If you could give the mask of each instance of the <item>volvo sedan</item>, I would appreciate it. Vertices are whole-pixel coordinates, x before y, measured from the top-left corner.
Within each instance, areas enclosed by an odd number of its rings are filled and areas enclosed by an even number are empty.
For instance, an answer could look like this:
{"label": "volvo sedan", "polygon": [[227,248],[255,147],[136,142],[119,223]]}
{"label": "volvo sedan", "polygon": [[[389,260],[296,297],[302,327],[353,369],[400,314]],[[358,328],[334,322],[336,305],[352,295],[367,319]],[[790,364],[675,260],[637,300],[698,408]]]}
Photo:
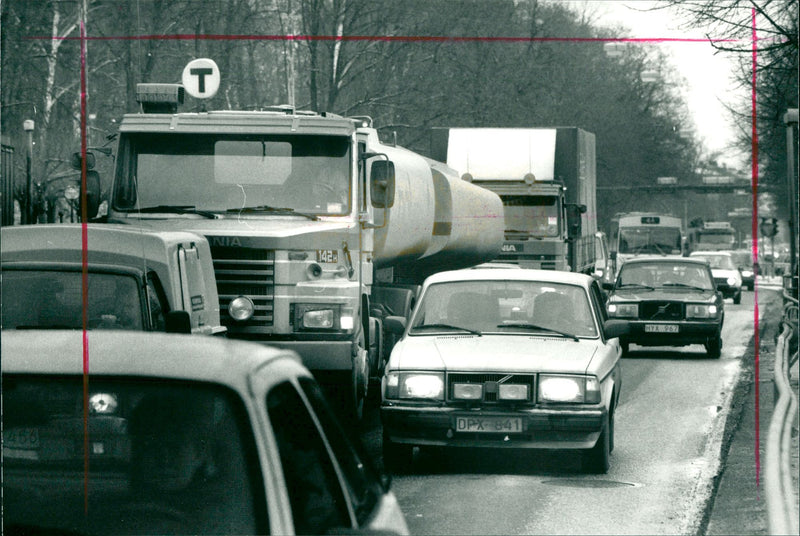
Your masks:
{"label": "volvo sedan", "polygon": [[627,261],[622,267],[609,296],[607,307],[609,316],[630,321],[630,333],[621,338],[622,350],[627,353],[630,343],[648,346],[683,346],[691,344],[704,344],[709,357],[720,358],[722,343],[721,333],[724,317],[724,304],[723,295],[716,285],[708,264],[703,258],[693,257],[676,258],[658,257],[644,257]]}
{"label": "volvo sedan", "polygon": [[519,269],[471,269],[438,273],[425,280],[417,306],[408,322],[403,317],[388,317],[385,325],[403,335],[392,351],[382,382],[383,465],[397,472],[409,467],[415,446],[560,449],[580,450],[585,471],[606,473],[614,445],[614,418],[622,384],[619,336],[627,331],[627,323],[608,319],[599,285],[591,276],[566,272]]}

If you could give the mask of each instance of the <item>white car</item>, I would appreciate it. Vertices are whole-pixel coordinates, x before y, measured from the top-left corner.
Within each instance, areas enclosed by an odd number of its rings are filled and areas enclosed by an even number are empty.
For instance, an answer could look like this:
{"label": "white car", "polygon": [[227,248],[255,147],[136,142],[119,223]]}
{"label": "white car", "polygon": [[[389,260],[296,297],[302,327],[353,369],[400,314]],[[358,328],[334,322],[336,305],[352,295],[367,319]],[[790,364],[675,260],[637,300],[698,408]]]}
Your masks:
{"label": "white car", "polygon": [[3,431],[3,522],[5,534],[243,534],[409,533],[406,522],[388,483],[343,432],[321,396],[319,388],[296,354],[251,343],[215,338],[123,331],[3,330],[2,337]]}
{"label": "white car", "polygon": [[706,261],[709,265],[711,269],[716,287],[723,294],[724,298],[732,298],[735,304],[740,304],[742,293],[742,275],[731,253],[726,251],[695,251],[690,254],[690,257],[700,258]]}
{"label": "white car", "polygon": [[403,335],[392,352],[382,381],[383,465],[399,472],[412,462],[413,446],[567,449],[582,450],[585,471],[606,473],[614,443],[614,418],[622,384],[619,337],[628,331],[628,322],[608,319],[599,283],[589,275],[555,271],[492,268],[451,271],[433,275],[424,282],[420,297],[408,323],[401,317],[387,317],[385,326]]}

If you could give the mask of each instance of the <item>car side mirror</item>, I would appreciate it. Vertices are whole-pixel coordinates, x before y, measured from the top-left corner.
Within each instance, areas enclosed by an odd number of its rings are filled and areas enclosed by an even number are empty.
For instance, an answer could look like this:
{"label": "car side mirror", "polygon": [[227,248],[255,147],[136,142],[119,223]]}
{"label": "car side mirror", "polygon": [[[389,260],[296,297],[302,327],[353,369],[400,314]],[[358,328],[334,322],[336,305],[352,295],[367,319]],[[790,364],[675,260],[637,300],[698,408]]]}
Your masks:
{"label": "car side mirror", "polygon": [[394,162],[387,160],[379,160],[372,163],[370,179],[370,193],[373,206],[377,208],[389,208],[393,206],[395,193],[395,171]]}
{"label": "car side mirror", "polygon": [[614,287],[614,282],[603,281],[601,284],[601,287],[605,290],[612,290]]}
{"label": "car side mirror", "polygon": [[165,331],[168,333],[191,334],[191,320],[190,315],[187,311],[181,310],[174,310],[166,313],[165,318]]}
{"label": "car side mirror", "polygon": [[630,323],[627,321],[615,319],[609,319],[604,322],[603,328],[606,339],[610,339],[617,338],[623,335],[630,333]]}
{"label": "car side mirror", "polygon": [[397,316],[387,316],[384,320],[383,324],[386,329],[395,334],[399,335],[403,334],[407,326],[407,322],[405,317]]}

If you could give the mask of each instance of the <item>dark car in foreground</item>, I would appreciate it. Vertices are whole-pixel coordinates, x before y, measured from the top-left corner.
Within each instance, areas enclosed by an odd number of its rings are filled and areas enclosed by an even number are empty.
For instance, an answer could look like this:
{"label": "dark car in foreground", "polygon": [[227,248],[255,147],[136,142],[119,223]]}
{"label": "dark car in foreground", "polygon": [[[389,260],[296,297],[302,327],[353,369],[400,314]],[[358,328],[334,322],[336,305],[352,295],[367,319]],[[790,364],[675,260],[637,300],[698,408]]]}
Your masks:
{"label": "dark car in foreground", "polygon": [[581,452],[584,470],[604,474],[610,466],[609,454],[614,449],[614,421],[622,385],[619,338],[628,324],[607,319],[599,284],[587,274],[521,269],[474,269],[438,273],[425,280],[420,297],[407,326],[404,317],[387,317],[387,326],[404,334],[392,351],[382,383],[383,463],[393,471],[404,471],[413,461],[413,447],[456,447],[566,449]]}
{"label": "dark car in foreground", "polygon": [[630,343],[646,346],[683,346],[693,344],[701,344],[705,346],[708,356],[716,358],[721,356],[722,340],[721,332],[724,318],[724,302],[722,294],[717,288],[709,266],[702,258],[643,257],[628,260],[621,268],[606,305],[610,317],[630,321],[630,332],[620,338],[624,354],[628,352]]}
{"label": "dark car in foreground", "polygon": [[218,338],[121,331],[10,330],[2,333],[3,457],[3,532],[8,535],[41,534],[77,535],[112,534],[247,534],[408,533],[404,517],[387,483],[336,422],[311,375],[293,352]]}

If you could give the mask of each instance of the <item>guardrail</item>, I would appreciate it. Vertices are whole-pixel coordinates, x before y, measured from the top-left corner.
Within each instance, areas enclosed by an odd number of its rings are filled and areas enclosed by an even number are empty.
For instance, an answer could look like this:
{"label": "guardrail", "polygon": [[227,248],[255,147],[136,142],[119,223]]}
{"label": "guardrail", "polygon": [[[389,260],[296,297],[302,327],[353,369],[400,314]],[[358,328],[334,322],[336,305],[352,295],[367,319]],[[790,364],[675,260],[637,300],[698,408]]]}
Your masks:
{"label": "guardrail", "polygon": [[795,424],[798,407],[798,402],[790,384],[790,368],[798,358],[797,350],[792,354],[792,339],[797,340],[798,335],[798,301],[784,292],[784,313],[781,323],[781,332],[777,343],[774,369],[775,397],[775,406],[769,427],[766,449],[764,479],[769,533],[773,535],[800,534],[798,510],[798,500],[793,489],[791,460],[792,438],[792,430]]}

